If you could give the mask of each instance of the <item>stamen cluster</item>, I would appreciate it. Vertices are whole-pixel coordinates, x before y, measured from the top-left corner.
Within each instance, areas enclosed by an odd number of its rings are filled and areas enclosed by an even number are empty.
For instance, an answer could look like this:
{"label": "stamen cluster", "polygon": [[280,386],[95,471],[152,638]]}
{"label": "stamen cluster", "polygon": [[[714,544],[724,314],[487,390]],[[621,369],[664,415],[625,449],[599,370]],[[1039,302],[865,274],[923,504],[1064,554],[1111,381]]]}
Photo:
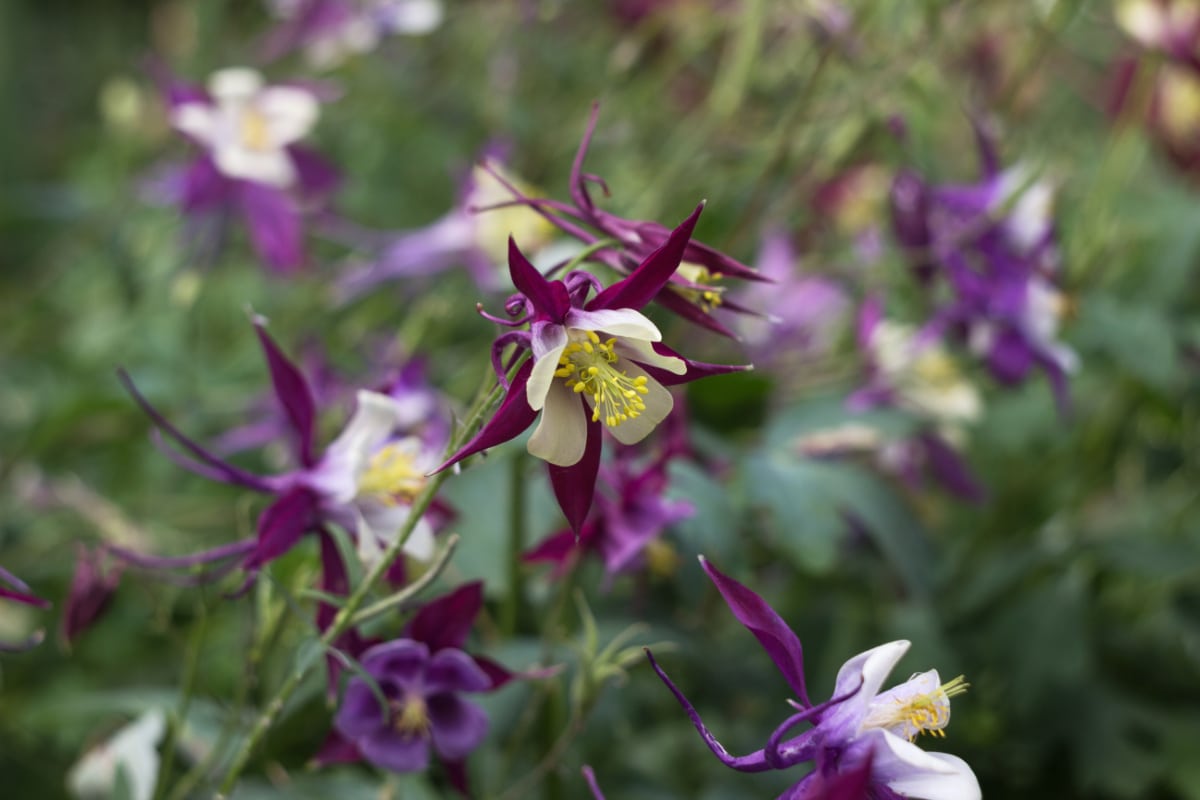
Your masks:
{"label": "stamen cluster", "polygon": [[595,331],[586,331],[583,340],[569,342],[560,356],[555,376],[566,379],[566,386],[578,394],[587,394],[593,401],[592,422],[603,420],[608,427],[615,427],[637,417],[647,409],[642,396],[649,393],[647,376],[629,377],[626,371],[615,368],[618,357],[614,349],[616,338],[601,341]]}

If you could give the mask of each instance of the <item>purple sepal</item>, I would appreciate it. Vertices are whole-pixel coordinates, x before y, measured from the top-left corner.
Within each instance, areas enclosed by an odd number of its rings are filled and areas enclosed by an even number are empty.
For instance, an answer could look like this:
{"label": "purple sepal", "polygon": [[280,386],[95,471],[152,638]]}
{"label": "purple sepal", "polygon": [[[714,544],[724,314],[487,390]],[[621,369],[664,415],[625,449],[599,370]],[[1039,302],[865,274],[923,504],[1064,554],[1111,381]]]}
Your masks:
{"label": "purple sepal", "polygon": [[647,364],[639,364],[646,372],[663,386],[674,386],[717,375],[748,371],[753,370],[753,365],[735,365],[715,364],[690,360],[684,357],[666,345],[660,342],[653,342],[652,346],[653,350],[660,355],[678,358],[685,362],[686,368],[685,373],[681,375]]}
{"label": "purple sepal", "polygon": [[526,397],[526,385],[534,364],[530,358],[519,368],[501,404],[493,416],[475,436],[449,459],[433,472],[439,472],[474,454],[506,442],[514,438],[528,428],[533,422],[538,412],[531,408]]}
{"label": "purple sepal", "polygon": [[258,523],[258,540],[254,551],[246,560],[244,566],[246,570],[253,571],[287,552],[305,533],[313,528],[317,521],[318,499],[308,488],[295,487],[282,495],[261,513]]}
{"label": "purple sepal", "polygon": [[483,584],[479,580],[467,584],[422,606],[409,623],[405,630],[406,637],[426,644],[432,653],[447,648],[461,649],[483,604]]}
{"label": "purple sepal", "polygon": [[585,402],[581,396],[579,400],[587,420],[587,437],[583,455],[577,463],[564,467],[547,463],[548,472],[556,499],[573,531],[579,535],[593,500],[602,447],[601,427],[599,421],[593,420]]}
{"label": "purple sepal", "polygon": [[963,499],[976,504],[983,503],[987,497],[987,492],[955,449],[934,432],[927,432],[918,436],[926,457],[926,467],[929,474],[951,493]]}
{"label": "purple sepal", "polygon": [[677,269],[683,257],[684,251],[700,215],[704,208],[704,203],[700,203],[684,221],[672,231],[666,242],[649,255],[630,275],[606,288],[588,304],[588,309],[633,308],[642,308],[660,293]]}
{"label": "purple sepal", "polygon": [[247,224],[252,243],[257,254],[272,268],[283,273],[291,273],[303,266],[305,256],[303,248],[303,231],[301,215],[294,199],[287,193],[274,187],[249,181],[236,181],[238,204]]}
{"label": "purple sepal", "polygon": [[287,417],[297,437],[300,462],[306,468],[313,466],[316,460],[313,453],[313,443],[316,411],[312,391],[303,374],[282,352],[266,331],[263,321],[256,319],[254,326],[267,361],[276,397]]}
{"label": "purple sepal", "polygon": [[534,306],[540,316],[560,323],[570,309],[571,305],[570,298],[562,281],[549,281],[528,260],[522,253],[511,236],[508,243],[508,252],[510,275],[514,285]]}
{"label": "purple sepal", "polygon": [[106,556],[104,550],[91,550],[80,543],[76,549],[76,566],[63,612],[60,631],[63,643],[69,646],[101,617],[107,609],[120,582],[121,568],[119,564],[105,564]]}

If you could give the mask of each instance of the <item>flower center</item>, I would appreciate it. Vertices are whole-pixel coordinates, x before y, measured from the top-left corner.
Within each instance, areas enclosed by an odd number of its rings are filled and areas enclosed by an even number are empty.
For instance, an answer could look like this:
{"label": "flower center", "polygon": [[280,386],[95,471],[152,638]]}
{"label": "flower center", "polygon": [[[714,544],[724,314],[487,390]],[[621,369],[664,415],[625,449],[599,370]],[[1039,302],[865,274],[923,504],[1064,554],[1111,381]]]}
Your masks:
{"label": "flower center", "polygon": [[[592,421],[603,420],[610,428],[632,419],[637,418],[646,408],[642,396],[648,394],[646,375],[633,378],[615,367],[618,357],[614,349],[615,337],[602,342],[594,331],[571,331],[572,339],[563,350],[555,376],[566,379],[566,386],[577,393],[585,393],[591,398],[593,407]],[[586,338],[575,338],[586,333]]]}
{"label": "flower center", "polygon": [[692,284],[711,288],[700,288],[670,284],[675,291],[705,311],[710,312],[722,303],[722,293],[725,288],[712,286],[723,277],[718,274],[711,273],[708,269],[700,265],[687,262],[682,262],[675,273]]}
{"label": "flower center", "polygon": [[969,685],[961,675],[929,692],[917,694],[908,698],[895,698],[892,704],[883,703],[872,707],[862,727],[887,729],[912,741],[919,734],[927,733],[944,738],[944,730],[950,719],[950,698],[965,693]]}
{"label": "flower center", "polygon": [[265,115],[253,107],[249,106],[242,110],[239,121],[239,131],[242,143],[246,148],[260,152],[270,150],[272,146],[269,126]]}
{"label": "flower center", "polygon": [[426,480],[422,470],[416,466],[416,454],[412,448],[407,446],[411,441],[406,440],[387,445],[373,454],[358,483],[359,494],[379,495],[387,502],[394,503],[402,499],[411,501],[424,487]]}
{"label": "flower center", "polygon": [[390,702],[389,707],[391,718],[391,724],[394,730],[403,735],[414,737],[423,737],[429,734],[430,720],[427,706],[423,698],[417,695],[406,695]]}

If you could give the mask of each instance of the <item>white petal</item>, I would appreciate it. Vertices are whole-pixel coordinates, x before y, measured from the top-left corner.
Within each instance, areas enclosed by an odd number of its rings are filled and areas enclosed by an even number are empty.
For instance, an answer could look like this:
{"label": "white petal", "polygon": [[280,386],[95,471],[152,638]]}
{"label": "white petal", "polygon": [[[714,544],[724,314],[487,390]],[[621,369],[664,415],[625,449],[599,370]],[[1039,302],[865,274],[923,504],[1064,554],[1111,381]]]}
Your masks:
{"label": "white petal", "polygon": [[854,692],[854,694],[834,708],[821,724],[832,728],[845,727],[845,735],[853,735],[858,730],[871,702],[879,692],[881,686],[896,664],[911,646],[908,640],[897,640],[877,647],[854,656],[843,665],[837,675],[833,697],[840,697]]}
{"label": "white petal", "polygon": [[383,16],[384,23],[388,29],[396,33],[419,35],[431,32],[441,24],[443,17],[443,8],[439,0],[405,0],[405,2],[392,3],[389,12]]}
{"label": "white petal", "polygon": [[359,477],[366,467],[373,452],[392,435],[398,419],[397,403],[386,395],[368,391],[358,391],[356,409],[345,429],[329,446],[312,476],[311,483],[316,489],[328,495],[334,502],[347,503],[357,494]]}
{"label": "white petal", "polygon": [[970,767],[961,759],[953,755],[927,752],[903,739],[885,731],[872,734],[875,739],[872,766],[872,779],[885,782],[895,792],[915,800],[981,800],[981,790],[976,777]]}
{"label": "white petal", "polygon": [[218,140],[220,128],[219,115],[216,108],[207,103],[197,102],[186,102],[173,109],[171,113],[171,125],[177,130],[190,136],[205,146],[211,146]]}
{"label": "white petal", "polygon": [[622,309],[605,309],[594,311],[587,311],[580,309],[573,309],[568,312],[564,321],[568,328],[587,331],[603,331],[615,337],[626,337],[648,341],[661,341],[661,333],[652,321],[636,310],[626,308]]}
{"label": "white petal", "polygon": [[637,416],[607,429],[617,440],[626,445],[637,443],[643,439],[663,420],[668,416],[673,407],[673,397],[669,392],[637,365],[629,361],[619,360],[616,365],[618,369],[625,372],[630,378],[647,377],[646,387],[649,392],[641,397],[647,408]]}
{"label": "white petal", "polygon": [[68,787],[77,797],[109,797],[115,789],[118,771],[123,770],[127,777],[133,800],[151,800],[158,774],[160,759],[156,745],[165,732],[165,719],[161,710],[152,708],[136,720],[118,731],[111,739],[86,754],[71,770],[67,778]]}
{"label": "white petal", "polygon": [[688,369],[682,358],[661,355],[654,350],[649,342],[635,339],[619,339],[615,345],[616,352],[623,357],[635,360],[640,363],[659,368],[677,375],[684,375]]}
{"label": "white petal", "polygon": [[554,374],[558,367],[559,359],[568,341],[566,329],[562,326],[554,324],[540,324],[533,327],[531,345],[535,362],[526,386],[527,401],[533,410],[541,410],[544,405],[547,393],[554,378]]}
{"label": "white petal", "polygon": [[527,444],[528,453],[557,466],[571,466],[579,462],[585,451],[587,435],[587,419],[579,396],[558,380],[550,384],[539,424]]}
{"label": "white petal", "polygon": [[251,181],[281,188],[287,188],[294,183],[296,175],[295,168],[288,154],[281,150],[260,151],[246,148],[237,143],[230,143],[225,146],[218,146],[214,152],[214,160],[221,173],[229,177]]}
{"label": "white petal", "polygon": [[[383,554],[383,550],[395,541],[410,515],[410,507],[402,505],[388,505],[373,501],[361,502],[357,533],[358,543],[357,550],[360,560],[366,568],[371,568]],[[415,525],[403,547],[403,552],[420,561],[427,562],[432,558],[434,551],[434,539],[432,526],[423,516]]]}
{"label": "white petal", "polygon": [[282,147],[301,139],[311,130],[319,115],[319,105],[317,99],[310,92],[294,87],[272,87],[261,92],[255,100],[254,106],[263,116],[268,130],[271,143],[276,147]]}
{"label": "white petal", "polygon": [[208,84],[210,92],[219,103],[229,100],[240,100],[248,98],[260,90],[263,85],[262,76],[257,71],[247,68],[228,68],[216,72],[211,75]]}

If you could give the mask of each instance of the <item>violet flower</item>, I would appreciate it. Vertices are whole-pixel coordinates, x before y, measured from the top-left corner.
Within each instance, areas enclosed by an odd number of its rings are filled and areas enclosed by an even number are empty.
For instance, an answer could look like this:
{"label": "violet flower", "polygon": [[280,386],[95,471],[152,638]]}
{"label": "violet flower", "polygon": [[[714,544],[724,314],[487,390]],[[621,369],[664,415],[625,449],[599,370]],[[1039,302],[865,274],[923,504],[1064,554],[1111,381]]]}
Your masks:
{"label": "violet flower", "polygon": [[121,564],[111,562],[103,549],[92,550],[80,543],[77,547],[76,566],[63,612],[61,626],[61,638],[66,645],[70,645],[105,613],[119,584],[122,570]]}
{"label": "violet flower", "polygon": [[[510,238],[509,269],[519,293],[506,306],[516,321],[493,320],[512,327],[529,324],[530,331],[512,331],[498,337],[493,347],[493,361],[507,392],[498,410],[476,436],[442,465],[441,470],[473,454],[514,438],[542,416],[526,448],[531,454],[548,462],[554,493],[573,530],[579,532],[591,504],[600,461],[602,426],[623,445],[635,444],[647,436],[672,411],[673,399],[665,387],[747,367],[705,364],[689,361],[662,344],[659,329],[639,311],[661,291],[679,265],[702,205],[629,275],[586,300],[598,281],[588,273],[574,271],[561,280],[548,280],[528,261]],[[507,345],[516,345],[516,358],[527,349],[533,356],[521,364],[509,386],[500,354]]]}
{"label": "violet flower", "polygon": [[[912,742],[921,733],[942,736],[950,718],[950,699],[968,688],[961,676],[943,684],[935,670],[917,674],[898,686],[881,692],[884,680],[909,647],[909,642],[901,640],[882,645],[851,658],[840,669],[831,699],[815,705],[809,700],[804,675],[802,646],[795,634],[763,599],[701,558],[701,563],[736,618],[758,639],[787,681],[796,697],[787,701],[797,711],[776,728],[763,748],[744,756],[732,756],[711,734],[694,708],[647,651],[652,667],[677,699],[710,750],[723,764],[743,773],[790,769],[804,762],[815,762],[815,768],[782,794],[778,800],[805,800],[816,797],[863,797],[854,793],[855,775],[867,777],[869,798],[914,798],[921,800],[978,800],[982,793],[971,767],[954,755],[926,752]],[[802,722],[812,726],[795,737],[789,734]],[[838,794],[827,794],[833,786]]]}
{"label": "violet flower", "polygon": [[927,327],[932,336],[948,330],[982,358],[995,379],[1006,385],[1021,383],[1036,366],[1047,374],[1061,407],[1067,404],[1066,376],[1078,367],[1075,353],[1057,340],[1057,329],[1067,306],[1055,284],[1059,258],[1051,215],[1052,189],[1046,182],[1031,181],[1027,171],[1019,166],[1001,172],[990,134],[976,127],[984,174],[977,184],[931,186],[912,171],[898,174],[892,190],[893,229],[899,242],[910,252],[919,278],[926,282],[945,281],[952,298],[940,307]]}
{"label": "violet flower", "polygon": [[[127,561],[150,568],[210,566],[198,579],[213,580],[239,564],[252,577],[263,565],[289,551],[306,532],[322,532],[328,524],[340,525],[356,538],[360,558],[369,566],[396,537],[408,518],[412,500],[423,488],[426,474],[437,462],[437,454],[426,450],[416,437],[397,439],[393,434],[400,412],[397,403],[386,395],[367,391],[358,392],[356,410],[341,434],[318,456],[314,450],[317,410],[306,378],[272,341],[259,319],[254,324],[270,370],[276,396],[290,423],[294,434],[297,468],[277,475],[259,476],[230,464],[184,435],[143,397],[126,374],[120,375],[130,393],[159,429],[183,452],[165,451],[176,462],[205,477],[271,496],[275,498],[259,517],[256,536],[193,555],[177,558],[160,558],[111,547]],[[428,515],[417,523],[405,546],[406,554],[427,561],[433,553],[433,524]]]}
{"label": "violet flower", "polygon": [[468,654],[462,649],[483,603],[482,582],[472,582],[421,607],[397,640],[369,645],[358,658],[387,700],[386,708],[361,676],[351,679],[334,720],[334,729],[315,758],[320,765],[365,760],[392,772],[424,771],[435,753],[443,763],[453,786],[468,795],[465,758],[482,742],[489,728],[485,711],[459,694],[495,691],[517,678],[541,678],[553,674],[554,670],[515,673],[486,657]]}
{"label": "violet flower", "polygon": [[164,79],[172,126],[204,151],[200,156],[165,182],[165,198],[179,206],[185,215],[197,221],[224,214],[237,214],[245,220],[255,252],[270,267],[287,273],[304,264],[304,216],[323,208],[339,180],[336,172],[321,157],[297,144],[315,125],[319,111],[319,99],[312,90],[298,86],[266,86],[260,74],[245,68],[230,68],[213,73],[206,90]]}
{"label": "violet flower", "polygon": [[440,27],[444,12],[440,0],[267,0],[269,10],[282,21],[268,36],[264,45],[264,56],[270,61],[294,50],[302,50],[309,65],[317,69],[336,68],[351,57],[373,51],[384,38],[395,35],[425,35]]}
{"label": "violet flower", "polygon": [[575,557],[584,553],[594,553],[603,561],[607,586],[615,576],[655,560],[656,548],[662,533],[670,526],[694,515],[694,506],[686,500],[671,500],[663,497],[668,485],[667,467],[673,454],[666,450],[647,464],[641,464],[632,451],[622,449],[607,463],[601,465],[594,507],[578,535],[569,529],[554,533],[522,556],[526,562],[549,562],[555,564],[555,574],[562,574]]}
{"label": "violet flower", "polygon": [[[657,222],[624,219],[596,206],[588,187],[589,183],[598,184],[607,195],[607,185],[597,176],[583,172],[583,165],[598,119],[599,105],[594,103],[585,133],[575,157],[570,174],[570,203],[542,198],[532,198],[519,188],[497,175],[510,191],[514,203],[534,209],[561,231],[589,246],[605,239],[617,240],[621,249],[604,248],[591,257],[599,261],[624,274],[630,274],[668,241],[672,231]],[[725,297],[720,281],[725,278],[766,280],[751,268],[714,248],[690,239],[686,244],[678,267],[652,297],[658,304],[696,324],[730,337],[735,335],[710,313],[719,307],[735,313],[755,313]]]}
{"label": "violet flower", "polygon": [[[30,587],[10,572],[0,566],[0,600],[8,600],[42,609],[48,608],[51,604],[47,601],[34,595]],[[0,652],[14,653],[30,649],[43,641],[44,635],[42,631],[37,631],[22,642],[0,642]]]}

